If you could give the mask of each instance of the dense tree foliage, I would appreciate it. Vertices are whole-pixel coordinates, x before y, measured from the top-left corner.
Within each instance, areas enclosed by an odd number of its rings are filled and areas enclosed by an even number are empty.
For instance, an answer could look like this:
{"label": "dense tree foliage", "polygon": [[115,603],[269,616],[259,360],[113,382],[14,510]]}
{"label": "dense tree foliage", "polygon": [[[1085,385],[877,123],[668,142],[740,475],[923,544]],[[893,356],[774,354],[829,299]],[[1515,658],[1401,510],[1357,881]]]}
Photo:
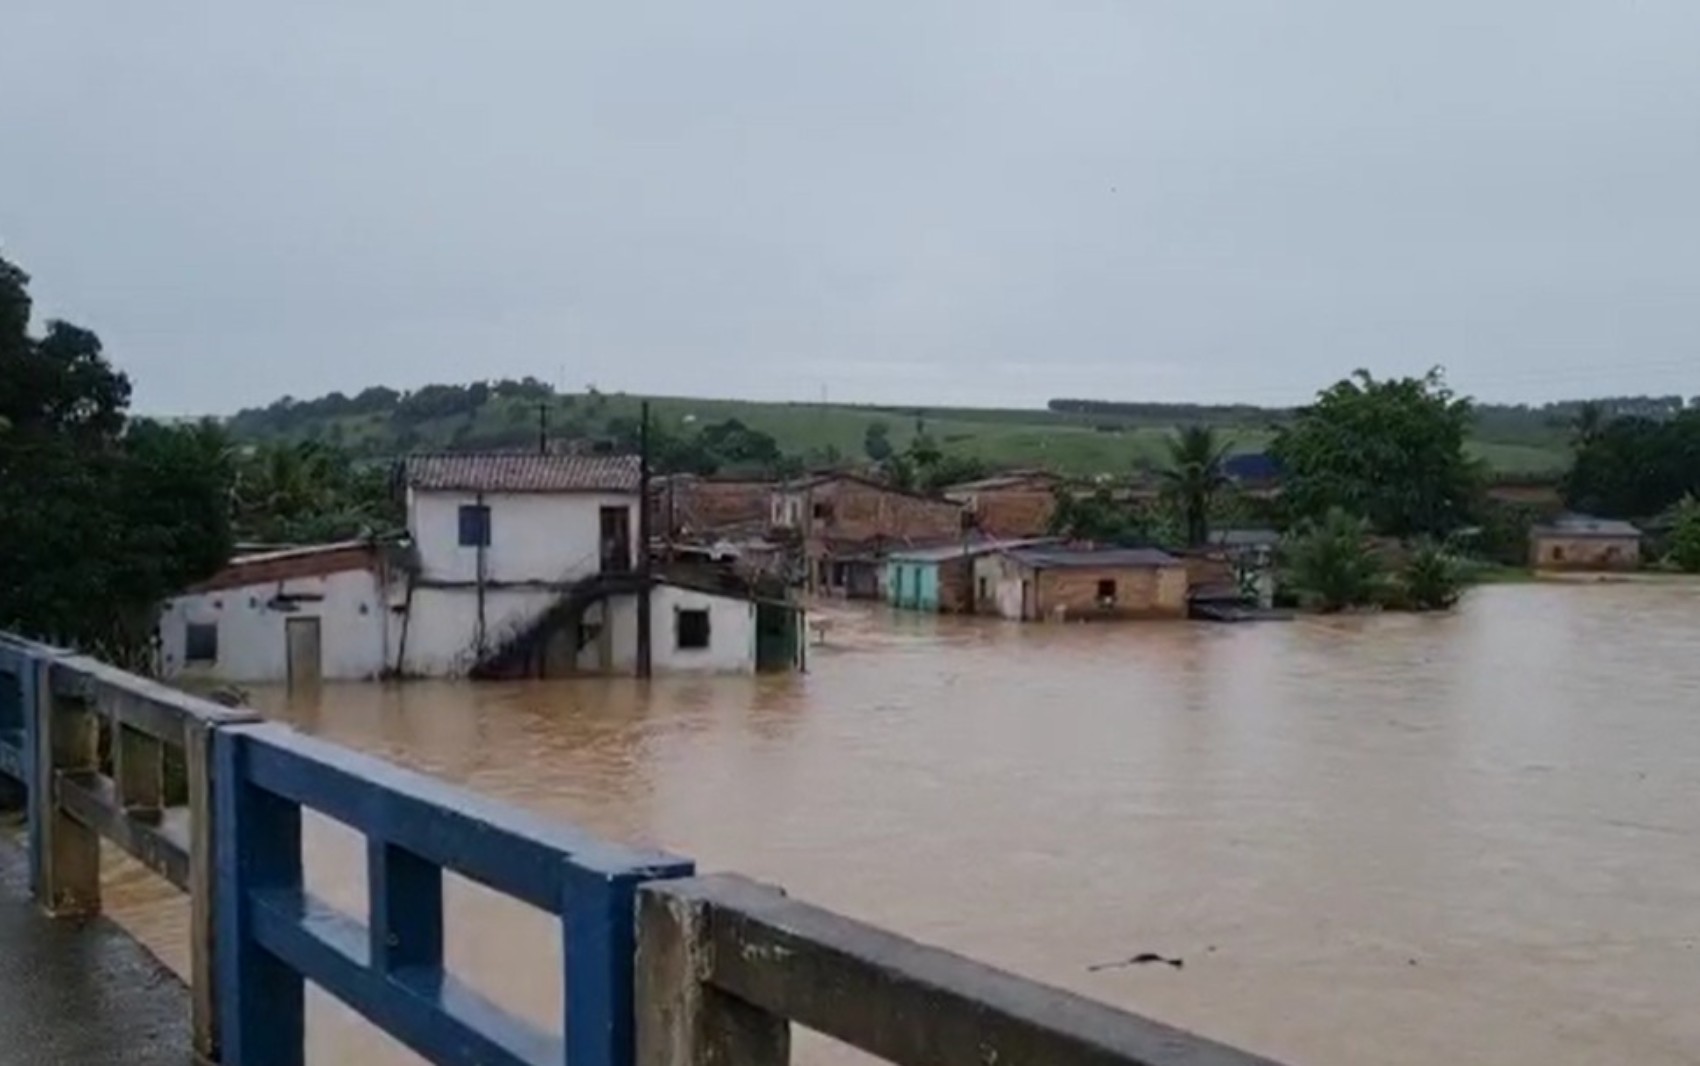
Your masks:
{"label": "dense tree foliage", "polygon": [[1169,465],[1162,473],[1165,495],[1179,514],[1188,546],[1205,544],[1209,536],[1210,517],[1215,499],[1230,484],[1223,467],[1231,444],[1220,440],[1212,428],[1200,424],[1181,428],[1167,443]]}
{"label": "dense tree foliage", "polygon": [[864,434],[864,451],[867,457],[876,463],[883,463],[893,455],[894,448],[889,439],[890,428],[887,422],[875,420],[868,425]]}
{"label": "dense tree foliage", "polygon": [[1575,460],[1564,485],[1566,504],[1575,510],[1611,517],[1638,518],[1660,514],[1690,493],[1700,493],[1700,411],[1686,411],[1672,418],[1620,417],[1605,423],[1585,439],[1579,436]]}
{"label": "dense tree foliage", "polygon": [[1287,583],[1305,605],[1321,612],[1334,612],[1375,602],[1380,590],[1382,567],[1372,547],[1368,523],[1335,506],[1318,520],[1307,522],[1295,531],[1284,547]]}
{"label": "dense tree foliage", "polygon": [[209,424],[172,426],[128,419],[130,383],[107,362],[96,334],[65,322],[49,322],[40,338],[31,334],[27,274],[0,258],[0,561],[0,627],[79,647],[134,665],[144,662],[158,602],[181,587],[210,574],[227,560],[231,542],[228,500],[232,479],[230,453],[223,431]]}
{"label": "dense tree foliage", "polygon": [[233,503],[235,536],[241,541],[273,544],[326,542],[375,536],[400,528],[403,523],[399,494],[392,489],[390,468],[382,464],[354,465],[342,450],[310,443],[295,445],[265,445],[251,450],[237,462]]}
{"label": "dense tree foliage", "polygon": [[1466,521],[1482,476],[1463,448],[1471,420],[1471,403],[1452,394],[1437,370],[1419,378],[1377,380],[1364,370],[1325,391],[1278,433],[1272,451],[1287,473],[1285,498],[1295,518],[1319,518],[1335,507],[1366,518],[1378,532],[1401,537],[1423,534],[1445,535]]}
{"label": "dense tree foliage", "polygon": [[1684,497],[1673,510],[1668,549],[1669,562],[1684,572],[1700,574],[1700,499],[1690,495]]}
{"label": "dense tree foliage", "polygon": [[[709,424],[693,432],[676,431],[652,419],[648,434],[652,469],[657,473],[733,474],[777,478],[801,473],[801,462],[782,453],[772,435],[750,428],[735,418]],[[608,420],[604,443],[610,450],[636,453],[642,444],[642,429],[639,419],[619,416]]]}
{"label": "dense tree foliage", "polygon": [[1398,605],[1410,610],[1425,611],[1448,610],[1456,604],[1463,592],[1462,572],[1457,559],[1436,541],[1425,539],[1411,548],[1399,572],[1396,592]]}

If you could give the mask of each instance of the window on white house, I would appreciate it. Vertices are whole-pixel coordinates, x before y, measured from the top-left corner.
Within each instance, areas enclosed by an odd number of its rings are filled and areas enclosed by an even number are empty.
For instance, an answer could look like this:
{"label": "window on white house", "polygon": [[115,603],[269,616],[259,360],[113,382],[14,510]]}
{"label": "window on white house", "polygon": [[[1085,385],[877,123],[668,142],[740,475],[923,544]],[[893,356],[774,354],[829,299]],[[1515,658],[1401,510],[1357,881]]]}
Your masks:
{"label": "window on white house", "polygon": [[678,650],[701,650],[709,648],[711,639],[710,612],[706,609],[687,609],[681,608],[676,611],[676,646]]}
{"label": "window on white house", "polygon": [[208,623],[187,623],[185,630],[184,658],[186,663],[215,663],[218,656],[218,628],[216,624]]}
{"label": "window on white house", "polygon": [[464,505],[459,508],[459,544],[464,547],[489,546],[490,542],[491,524],[490,508],[485,505]]}

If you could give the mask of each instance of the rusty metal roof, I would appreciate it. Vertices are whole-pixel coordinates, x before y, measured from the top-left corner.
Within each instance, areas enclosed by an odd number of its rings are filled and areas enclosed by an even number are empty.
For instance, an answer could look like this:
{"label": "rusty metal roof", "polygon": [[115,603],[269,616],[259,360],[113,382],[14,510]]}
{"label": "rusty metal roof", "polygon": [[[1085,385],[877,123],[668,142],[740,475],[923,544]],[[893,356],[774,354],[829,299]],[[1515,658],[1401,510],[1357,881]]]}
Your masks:
{"label": "rusty metal roof", "polygon": [[640,462],[637,456],[563,455],[529,453],[451,453],[412,455],[405,460],[404,476],[408,487],[421,491],[534,492],[597,492],[634,493],[639,490]]}

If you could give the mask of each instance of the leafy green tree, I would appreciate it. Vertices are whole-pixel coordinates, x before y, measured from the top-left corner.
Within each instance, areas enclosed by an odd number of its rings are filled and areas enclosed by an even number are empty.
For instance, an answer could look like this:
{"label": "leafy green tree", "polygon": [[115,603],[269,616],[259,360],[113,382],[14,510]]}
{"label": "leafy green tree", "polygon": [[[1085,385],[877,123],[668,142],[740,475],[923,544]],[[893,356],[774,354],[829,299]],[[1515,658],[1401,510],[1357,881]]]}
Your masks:
{"label": "leafy green tree", "polygon": [[1296,519],[1318,519],[1337,507],[1366,518],[1377,531],[1401,537],[1423,534],[1443,536],[1465,522],[1482,476],[1463,448],[1472,417],[1470,401],[1454,396],[1437,369],[1422,377],[1378,381],[1364,370],[1321,393],[1314,404],[1297,412],[1293,421],[1278,432],[1272,451],[1286,472],[1284,498]]}
{"label": "leafy green tree", "polygon": [[355,466],[345,451],[313,443],[293,445],[266,445],[255,449],[236,466],[233,502],[235,532],[240,541],[295,544],[334,541],[376,535],[399,528],[403,521],[399,498],[391,490],[387,472],[381,465]]}
{"label": "leafy green tree", "polygon": [[1700,500],[1693,495],[1687,495],[1674,507],[1668,556],[1671,562],[1683,571],[1690,573],[1700,572]]}
{"label": "leafy green tree", "polygon": [[1596,401],[1586,401],[1578,407],[1571,424],[1573,449],[1580,451],[1596,441],[1609,419],[1603,405]]}
{"label": "leafy green tree", "polygon": [[1337,507],[1329,510],[1320,520],[1308,522],[1293,535],[1285,546],[1288,581],[1308,606],[1325,613],[1373,603],[1379,589],[1382,568],[1370,542],[1370,528],[1367,522]]}
{"label": "leafy green tree", "polygon": [[213,425],[172,426],[128,421],[129,381],[108,364],[96,334],[65,322],[50,322],[39,339],[29,333],[28,275],[0,258],[0,424],[0,575],[0,627],[87,650],[130,665],[145,665],[157,604],[167,596],[216,570],[230,553],[228,448],[223,432]]}
{"label": "leafy green tree", "polygon": [[1700,492],[1700,411],[1686,411],[1669,418],[1619,417],[1604,425],[1590,440],[1580,446],[1563,486],[1566,503],[1573,510],[1615,518],[1638,518],[1662,513],[1687,495]]}
{"label": "leafy green tree", "polygon": [[873,462],[883,463],[892,456],[894,449],[889,439],[890,427],[886,422],[876,420],[867,426],[864,435],[864,452]]}
{"label": "leafy green tree", "polygon": [[1461,571],[1456,559],[1435,541],[1425,540],[1416,544],[1408,554],[1401,569],[1400,583],[1404,605],[1414,610],[1425,611],[1445,610],[1453,607],[1461,596],[1463,588]]}
{"label": "leafy green tree", "polygon": [[1056,503],[1049,530],[1054,535],[1082,541],[1127,546],[1144,546],[1152,543],[1150,517],[1137,509],[1115,499],[1110,489],[1102,486],[1083,496],[1060,486],[1055,493]]}
{"label": "leafy green tree", "polygon": [[1229,483],[1223,465],[1231,444],[1219,440],[1213,429],[1202,424],[1182,428],[1167,441],[1168,465],[1162,473],[1165,494],[1179,510],[1185,530],[1186,543],[1190,546],[1202,545],[1208,541],[1210,515],[1215,498]]}

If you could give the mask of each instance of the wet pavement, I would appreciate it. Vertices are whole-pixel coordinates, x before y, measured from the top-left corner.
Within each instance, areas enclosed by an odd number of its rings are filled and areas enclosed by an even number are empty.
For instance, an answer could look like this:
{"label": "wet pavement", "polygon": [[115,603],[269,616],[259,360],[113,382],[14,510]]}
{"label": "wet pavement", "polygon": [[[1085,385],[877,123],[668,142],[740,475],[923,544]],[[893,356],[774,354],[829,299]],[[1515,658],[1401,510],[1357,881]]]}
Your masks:
{"label": "wet pavement", "polygon": [[27,856],[9,842],[0,841],[0,1064],[7,1066],[96,1066],[109,1063],[183,1066],[191,1061],[189,996],[183,984],[148,952],[109,920],[55,922],[45,917],[28,897]]}

